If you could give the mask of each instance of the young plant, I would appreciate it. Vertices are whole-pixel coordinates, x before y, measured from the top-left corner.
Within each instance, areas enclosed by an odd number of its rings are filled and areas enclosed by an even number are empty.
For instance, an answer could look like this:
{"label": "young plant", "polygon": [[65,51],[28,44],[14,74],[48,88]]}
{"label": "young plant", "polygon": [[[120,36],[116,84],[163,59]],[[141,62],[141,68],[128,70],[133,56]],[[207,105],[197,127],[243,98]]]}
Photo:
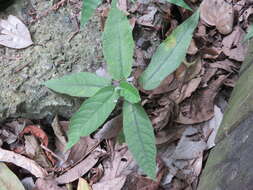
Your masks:
{"label": "young plant", "polygon": [[[94,74],[85,72],[70,75],[48,81],[44,84],[49,88],[57,92],[67,94],[72,96],[89,97],[81,106],[79,110],[71,117],[68,135],[68,141],[67,148],[70,148],[79,141],[80,137],[89,135],[98,129],[104,123],[116,106],[119,97],[123,97],[124,101],[123,106],[123,130],[126,142],[134,158],[145,174],[154,179],[156,175],[156,152],[154,131],[150,120],[140,103],[141,99],[138,90],[127,80],[131,73],[132,69],[134,49],[134,41],[132,35],[132,29],[126,16],[116,6],[116,0],[112,0],[111,9],[107,18],[103,35],[103,51],[109,73],[113,79],[99,77]],[[142,75],[140,81],[144,88],[149,90],[158,86],[163,79],[177,68],[186,55],[186,51],[192,38],[192,34],[198,22],[199,12],[197,11],[193,15],[182,24],[160,45],[152,59],[150,64],[147,69]],[[86,14],[82,14],[82,20],[86,22],[100,0],[91,0],[86,0],[88,8],[82,10],[88,10]],[[112,85],[114,79],[118,85]]]}

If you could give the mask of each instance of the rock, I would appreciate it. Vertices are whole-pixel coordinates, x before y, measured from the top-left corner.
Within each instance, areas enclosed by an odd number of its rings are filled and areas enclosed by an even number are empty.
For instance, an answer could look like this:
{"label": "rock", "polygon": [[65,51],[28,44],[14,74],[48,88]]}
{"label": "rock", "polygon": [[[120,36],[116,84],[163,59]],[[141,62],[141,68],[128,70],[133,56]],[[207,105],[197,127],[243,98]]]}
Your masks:
{"label": "rock", "polygon": [[[55,93],[46,88],[42,83],[52,78],[56,78],[68,74],[83,71],[95,72],[100,67],[103,62],[101,44],[101,33],[99,30],[99,19],[96,15],[92,18],[91,22],[69,41],[70,36],[77,30],[77,25],[72,18],[74,14],[69,4],[57,10],[57,11],[49,11],[48,15],[41,18],[33,24],[28,25],[28,27],[35,45],[23,50],[15,50],[0,46],[0,121],[9,117],[24,117],[34,119],[38,119],[51,115],[58,114],[64,117],[69,118],[78,108],[83,100]],[[32,10],[36,10],[37,15],[41,15],[53,5],[49,1],[39,0],[34,1],[20,0],[3,12],[0,12],[0,18],[5,18],[10,14],[17,16],[25,23],[30,21],[32,17],[28,13]]]}

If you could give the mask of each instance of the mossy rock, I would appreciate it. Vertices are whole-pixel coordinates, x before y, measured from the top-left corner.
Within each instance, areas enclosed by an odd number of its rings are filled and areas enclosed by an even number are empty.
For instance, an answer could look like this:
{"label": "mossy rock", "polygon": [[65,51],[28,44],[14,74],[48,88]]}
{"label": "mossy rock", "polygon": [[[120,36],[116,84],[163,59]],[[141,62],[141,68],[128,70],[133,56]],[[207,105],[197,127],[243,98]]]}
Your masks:
{"label": "mossy rock", "polygon": [[[102,54],[101,41],[100,22],[98,16],[94,16],[88,24],[77,34],[70,40],[71,35],[77,30],[76,20],[72,18],[74,14],[69,4],[56,11],[49,11],[48,15],[41,18],[33,24],[27,24],[35,45],[22,50],[16,50],[0,46],[0,115],[0,121],[10,117],[24,117],[34,119],[39,119],[48,116],[57,114],[62,116],[68,118],[76,111],[82,102],[82,100],[54,93],[41,84],[45,81],[72,73],[83,71],[95,72],[101,65],[104,62]],[[3,12],[0,12],[0,18],[5,18],[10,14],[14,15],[20,18],[23,22],[27,23],[31,21],[31,17],[28,13],[32,10],[36,10],[37,14],[41,14],[50,9],[54,1],[36,0],[17,0],[13,5]]]}

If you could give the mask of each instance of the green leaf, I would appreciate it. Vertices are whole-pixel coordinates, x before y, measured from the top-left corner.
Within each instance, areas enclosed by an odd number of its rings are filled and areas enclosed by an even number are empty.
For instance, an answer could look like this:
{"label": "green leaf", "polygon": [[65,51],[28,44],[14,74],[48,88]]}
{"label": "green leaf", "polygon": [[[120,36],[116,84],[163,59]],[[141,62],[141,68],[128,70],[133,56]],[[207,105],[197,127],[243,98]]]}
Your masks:
{"label": "green leaf", "polygon": [[184,59],[186,55],[188,46],[189,46],[192,39],[193,32],[198,24],[199,16],[199,9],[194,14],[175,29],[170,36],[168,36],[164,42],[160,44],[160,45],[153,56],[150,63],[147,68],[142,74],[139,81],[143,88],[147,90],[153,89],[159,86],[162,81],[170,74],[175,71]]}
{"label": "green leaf", "polygon": [[81,26],[84,26],[88,21],[95,11],[97,7],[101,2],[101,0],[83,0],[83,3],[81,13]]}
{"label": "green leaf", "polygon": [[84,72],[79,72],[81,73],[77,73],[65,76],[58,79],[53,79],[48,81],[44,83],[47,87],[57,92],[70,95],[70,96],[83,97],[88,97],[92,96],[100,89],[110,85],[111,84],[111,80],[107,78],[100,77],[92,73]]}
{"label": "green leaf", "polygon": [[120,84],[120,89],[121,87],[120,94],[122,96],[128,101],[132,103],[137,103],[141,100],[138,90],[133,86],[127,82],[123,81],[121,81]]}
{"label": "green leaf", "polygon": [[244,39],[244,42],[252,38],[253,36],[253,24],[251,25],[250,25],[247,33]]}
{"label": "green leaf", "polygon": [[110,86],[104,88],[100,90],[93,96],[88,99],[83,103],[78,111],[74,114],[70,120],[70,127],[68,133],[68,141],[67,148],[71,148],[72,146],[78,142],[81,136],[88,136],[104,123],[104,122],[116,106],[117,100],[119,97],[118,93],[115,89],[114,87]]}
{"label": "green leaf", "polygon": [[144,109],[138,104],[132,104],[125,101],[123,107],[123,128],[126,141],[128,145],[129,149],[133,155],[134,159],[135,159],[140,167],[147,175],[153,179],[155,179],[156,175],[156,154],[155,139],[152,125]]}
{"label": "green leaf", "polygon": [[168,1],[170,3],[180,6],[184,8],[192,11],[192,9],[183,1],[185,0],[165,0]]}
{"label": "green leaf", "polygon": [[108,71],[115,80],[125,79],[130,75],[133,61],[134,43],[132,35],[132,30],[128,20],[124,13],[119,10],[116,6],[116,0],[113,0],[111,9],[108,17],[106,21],[105,28],[103,35],[103,51],[108,68]]}
{"label": "green leaf", "polygon": [[22,184],[17,177],[4,163],[0,163],[0,190],[25,190],[25,189]]}

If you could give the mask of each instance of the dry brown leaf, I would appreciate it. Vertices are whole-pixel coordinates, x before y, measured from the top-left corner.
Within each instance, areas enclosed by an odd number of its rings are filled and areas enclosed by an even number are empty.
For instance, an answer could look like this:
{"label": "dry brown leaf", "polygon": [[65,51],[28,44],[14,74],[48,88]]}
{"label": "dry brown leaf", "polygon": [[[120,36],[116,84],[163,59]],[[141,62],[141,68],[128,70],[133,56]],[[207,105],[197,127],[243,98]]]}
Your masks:
{"label": "dry brown leaf", "polygon": [[233,63],[233,62],[228,59],[226,59],[222,61],[217,61],[213,63],[211,63],[209,64],[210,68],[216,68],[224,70],[230,73],[234,73],[234,72],[239,70],[239,67]]}
{"label": "dry brown leaf", "polygon": [[21,155],[15,153],[11,151],[5,150],[1,148],[0,149],[0,161],[3,162],[9,162],[13,164],[23,168],[30,172],[32,174],[37,177],[41,177],[42,178],[46,176],[47,174],[47,172],[42,168],[34,161],[27,158]]}
{"label": "dry brown leaf", "polygon": [[53,129],[55,136],[56,136],[55,143],[56,146],[58,151],[63,152],[64,152],[67,142],[65,135],[65,133],[58,120],[58,117],[56,116],[53,121],[51,125]]}
{"label": "dry brown leaf", "polygon": [[10,15],[7,20],[0,20],[0,45],[1,45],[12,48],[19,49],[25,48],[33,44],[29,31],[25,25],[16,17],[12,15]]}
{"label": "dry brown leaf", "polygon": [[150,27],[154,27],[154,22],[155,16],[157,12],[158,11],[156,7],[152,6],[149,6],[147,11],[148,13],[142,16],[137,19],[137,23],[141,25]]}
{"label": "dry brown leaf", "polygon": [[24,151],[26,152],[22,154],[25,155],[32,159],[33,160],[41,166],[45,168],[49,168],[52,167],[52,166],[48,160],[46,155],[45,154],[38,141],[34,136],[30,135],[26,135],[24,136],[25,142],[25,148]]}
{"label": "dry brown leaf", "polygon": [[6,143],[10,144],[14,143],[17,139],[19,135],[24,128],[25,127],[25,123],[20,123],[17,121],[13,121],[9,123],[7,123],[3,126],[0,126],[0,140],[1,138],[2,142],[6,142]]}
{"label": "dry brown leaf", "polygon": [[130,176],[126,183],[124,187],[127,187],[127,189],[132,190],[157,190],[161,189],[159,187],[159,182],[155,181],[145,177],[138,175],[134,175],[134,174]]}
{"label": "dry brown leaf", "polygon": [[36,186],[35,190],[67,190],[67,188],[65,187],[60,187],[58,186],[56,181],[52,179],[43,179],[39,178],[39,180],[38,178],[36,182]]}
{"label": "dry brown leaf", "polygon": [[183,102],[181,104],[179,109],[180,109],[179,115],[176,121],[177,122],[183,124],[193,124],[198,123],[209,120],[213,117],[214,107],[214,100],[220,88],[227,76],[223,75],[221,75],[215,80],[211,81],[209,85],[204,89],[200,89],[199,93],[194,94],[191,98],[187,99]]}
{"label": "dry brown leaf", "polygon": [[69,170],[65,173],[56,178],[56,181],[60,184],[64,184],[72,182],[76,180],[88,172],[97,162],[98,161],[101,154],[101,152],[99,148],[96,148],[93,152],[82,161],[78,164]]}
{"label": "dry brown leaf", "polygon": [[81,137],[79,141],[70,149],[70,152],[66,162],[69,164],[74,164],[79,161],[86,156],[89,151],[99,142],[95,139],[93,139],[88,136],[84,137]]}
{"label": "dry brown leaf", "polygon": [[166,143],[168,143],[168,144],[173,142],[179,139],[180,139],[181,136],[185,129],[183,125],[176,125],[167,129],[161,130],[163,131],[158,131],[156,134],[156,144],[159,145]]}
{"label": "dry brown leaf", "polygon": [[193,92],[195,92],[200,84],[200,83],[202,79],[200,76],[199,78],[195,78],[191,80],[186,84],[181,87],[183,88],[178,88],[169,95],[170,99],[174,101],[178,104],[180,103],[187,98],[191,96]]}
{"label": "dry brown leaf", "polygon": [[157,131],[161,131],[169,122],[173,120],[175,116],[174,111],[175,113],[175,103],[168,99],[167,102],[167,104],[163,107],[155,110],[151,113],[155,116],[153,117],[152,118],[152,122],[153,126],[156,130]]}
{"label": "dry brown leaf", "polygon": [[96,183],[92,186],[93,190],[102,190],[100,189],[107,190],[112,190],[110,189],[116,190],[120,190],[124,184],[127,176],[129,173],[133,172],[131,168],[136,167],[136,163],[134,162],[132,157],[131,154],[127,148],[128,147],[123,147],[119,145],[117,145],[115,149],[117,150],[113,153],[113,158],[111,159],[104,160],[103,164],[104,168],[104,175],[100,180],[98,183]]}
{"label": "dry brown leaf", "polygon": [[234,11],[232,6],[233,5],[228,2],[224,0],[211,0],[213,1],[207,0],[203,0],[203,1],[200,6],[200,18],[205,21],[208,25],[215,26],[220,33],[225,35],[230,33],[232,31],[234,19]]}
{"label": "dry brown leaf", "polygon": [[238,26],[236,26],[232,33],[224,38],[222,42],[223,48],[222,46],[223,53],[231,59],[234,60],[241,62],[243,61],[246,54],[247,49],[247,45],[242,43],[245,35],[245,32]]}
{"label": "dry brown leaf", "polygon": [[121,130],[123,126],[123,119],[122,114],[121,114],[106,122],[103,126],[94,136],[94,138],[99,139],[97,140],[110,139],[116,137],[118,137],[117,136]]}
{"label": "dry brown leaf", "polygon": [[194,38],[191,42],[187,52],[187,54],[191,55],[195,55],[198,51],[198,49],[195,43]]}

